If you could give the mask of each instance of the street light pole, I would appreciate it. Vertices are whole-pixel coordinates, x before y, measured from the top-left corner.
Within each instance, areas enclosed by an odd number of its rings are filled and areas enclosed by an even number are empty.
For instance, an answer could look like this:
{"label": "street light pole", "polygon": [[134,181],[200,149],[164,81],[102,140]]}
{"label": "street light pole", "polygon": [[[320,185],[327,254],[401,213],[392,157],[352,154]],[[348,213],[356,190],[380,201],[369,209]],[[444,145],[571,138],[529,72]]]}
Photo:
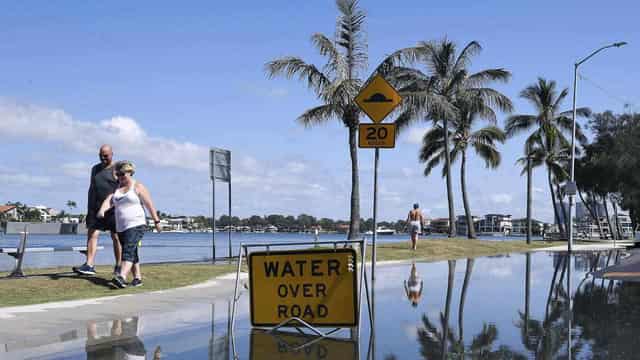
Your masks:
{"label": "street light pole", "polygon": [[618,42],[601,47],[594,51],[586,57],[574,64],[574,75],[573,98],[573,110],[571,148],[571,159],[570,178],[570,182],[566,187],[566,191],[569,196],[569,234],[568,251],[571,252],[573,245],[573,205],[577,191],[577,187],[575,181],[575,148],[576,126],[576,121],[577,113],[576,106],[577,84],[577,74],[579,66],[601,51],[608,48],[615,47],[620,47],[626,45],[626,42]]}

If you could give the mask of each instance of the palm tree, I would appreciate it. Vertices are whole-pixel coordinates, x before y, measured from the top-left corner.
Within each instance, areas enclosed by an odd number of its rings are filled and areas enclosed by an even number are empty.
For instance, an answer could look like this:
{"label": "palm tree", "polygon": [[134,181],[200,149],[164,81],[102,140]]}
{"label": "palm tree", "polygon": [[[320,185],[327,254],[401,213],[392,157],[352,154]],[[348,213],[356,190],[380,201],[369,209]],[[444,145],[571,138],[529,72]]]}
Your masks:
{"label": "palm tree", "polygon": [[66,204],[66,206],[70,209],[69,214],[71,214],[73,208],[76,208],[77,206],[76,202],[71,200],[68,200]]}
{"label": "palm tree", "polygon": [[[490,125],[477,130],[473,131],[474,124],[480,117],[487,117],[491,123],[495,124],[496,120],[495,114],[489,105],[479,99],[459,100],[455,103],[458,110],[458,117],[453,121],[454,130],[449,132],[448,138],[453,141],[453,148],[450,152],[450,158],[452,162],[461,156],[460,175],[462,195],[466,218],[468,238],[476,238],[475,231],[466,190],[466,164],[467,160],[466,151],[470,145],[475,150],[479,157],[485,161],[485,165],[489,168],[495,168],[500,165],[501,157],[496,147],[496,142],[503,143],[506,137],[504,132],[495,125]],[[419,157],[421,162],[426,163],[424,173],[427,177],[435,167],[445,158],[444,154],[447,141],[443,127],[436,125],[425,134]],[[509,98],[504,97],[504,104],[510,104]],[[446,176],[446,168],[443,168],[443,176]]]}
{"label": "palm tree", "polygon": [[[474,55],[478,54],[482,49],[479,43],[475,41],[469,42],[458,54],[456,44],[446,39],[435,42],[420,42],[416,46],[399,50],[390,55],[378,69],[387,69],[392,65],[398,66],[388,71],[394,83],[399,85],[405,106],[395,123],[401,128],[417,120],[428,119],[437,124],[442,123],[443,133],[449,134],[449,121],[459,118],[459,106],[468,98],[481,99],[486,108],[496,107],[502,110],[511,110],[511,103],[505,96],[486,85],[494,81],[507,82],[511,73],[501,68],[483,70],[471,74],[468,68]],[[450,173],[451,157],[448,138],[443,138],[444,162],[450,225],[449,237],[456,236],[455,217]],[[419,70],[400,67],[401,64],[421,63],[428,70],[426,74]]]}
{"label": "palm tree", "polygon": [[357,155],[357,133],[360,111],[354,100],[363,82],[359,77],[367,68],[367,46],[363,27],[366,14],[359,8],[357,0],[335,0],[340,12],[337,21],[336,40],[331,40],[323,34],[313,34],[311,40],[321,55],[327,58],[326,64],[320,69],[298,57],[285,57],[266,63],[266,71],[270,78],[282,75],[289,79],[296,77],[310,88],[323,104],[307,110],[296,119],[306,127],[324,123],[334,118],[339,119],[348,129],[352,176],[352,182],[350,206],[350,224],[348,238],[353,239],[358,236],[360,219],[358,166]]}
{"label": "palm tree", "polygon": [[[556,221],[564,234],[565,230],[559,220],[556,204],[556,199],[552,184],[552,167],[562,166],[563,158],[569,154],[565,149],[569,147],[569,142],[565,136],[571,132],[573,123],[571,111],[560,111],[560,106],[568,94],[568,89],[564,88],[559,94],[556,89],[556,82],[547,80],[539,77],[537,83],[530,85],[520,92],[520,96],[534,106],[536,114],[521,114],[510,116],[507,120],[505,129],[508,137],[512,137],[524,131],[535,128],[525,142],[525,148],[530,148],[537,144],[547,152],[546,162],[551,195]],[[578,124],[576,124],[576,139],[583,144],[587,139],[582,133]],[[589,108],[584,107],[576,109],[577,115],[585,117],[589,116],[591,112]],[[555,168],[555,181],[562,181],[562,172]],[[561,197],[559,201],[563,207]]]}

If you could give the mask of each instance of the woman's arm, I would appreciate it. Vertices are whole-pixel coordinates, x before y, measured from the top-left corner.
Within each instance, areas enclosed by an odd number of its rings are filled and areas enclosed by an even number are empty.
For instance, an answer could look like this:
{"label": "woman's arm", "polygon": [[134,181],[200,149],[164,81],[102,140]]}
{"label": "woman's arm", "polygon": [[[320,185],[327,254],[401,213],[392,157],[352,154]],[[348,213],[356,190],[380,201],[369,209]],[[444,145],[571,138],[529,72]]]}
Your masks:
{"label": "woman's arm", "polygon": [[155,224],[155,228],[159,233],[161,231],[160,224],[160,220],[156,210],[154,206],[149,192],[143,184],[137,182],[135,186],[136,186],[136,191],[140,198],[143,204],[147,209]]}
{"label": "woman's arm", "polygon": [[111,202],[113,195],[114,194],[109,194],[106,199],[105,199],[101,205],[100,209],[98,210],[97,217],[99,218],[103,218],[106,211],[110,209],[112,206]]}

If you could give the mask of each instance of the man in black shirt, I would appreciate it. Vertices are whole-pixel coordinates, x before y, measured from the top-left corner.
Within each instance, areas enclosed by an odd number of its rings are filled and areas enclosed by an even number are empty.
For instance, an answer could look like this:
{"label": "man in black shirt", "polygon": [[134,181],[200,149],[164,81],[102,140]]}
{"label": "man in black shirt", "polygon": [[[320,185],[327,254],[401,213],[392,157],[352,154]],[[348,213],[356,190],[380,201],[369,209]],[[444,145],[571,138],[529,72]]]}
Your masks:
{"label": "man in black shirt", "polygon": [[114,255],[116,260],[116,264],[114,269],[114,273],[119,273],[122,250],[117,235],[115,227],[115,219],[113,211],[107,212],[103,218],[98,218],[97,213],[105,198],[116,190],[118,186],[118,182],[113,169],[113,153],[110,145],[101,145],[99,152],[100,163],[93,166],[88,194],[86,223],[87,227],[87,258],[85,264],[78,267],[73,267],[73,271],[85,275],[95,275],[95,271],[94,264],[98,238],[101,231],[110,231],[113,242]]}

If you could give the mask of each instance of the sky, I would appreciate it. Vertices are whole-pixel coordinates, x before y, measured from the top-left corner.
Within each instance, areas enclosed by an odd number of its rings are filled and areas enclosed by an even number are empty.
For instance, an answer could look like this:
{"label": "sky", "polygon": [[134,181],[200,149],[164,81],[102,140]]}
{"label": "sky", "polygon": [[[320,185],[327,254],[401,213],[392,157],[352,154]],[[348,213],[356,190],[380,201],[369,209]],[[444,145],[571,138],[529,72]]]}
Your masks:
{"label": "sky", "polygon": [[[319,0],[300,2],[274,0],[239,2],[107,2],[25,1],[4,3],[0,18],[0,135],[0,203],[14,201],[63,209],[69,199],[79,203],[74,212],[84,212],[91,165],[97,162],[98,147],[103,143],[113,144],[114,158],[132,160],[137,166],[136,178],[148,187],[158,210],[177,215],[211,214],[212,193],[207,154],[212,146],[232,152],[232,214],[239,216],[306,213],[318,217],[349,219],[350,170],[347,130],[337,119],[322,126],[306,128],[294,121],[302,112],[320,103],[301,81],[267,78],[264,69],[265,62],[293,54],[319,66],[325,62],[310,43],[311,34],[320,33],[333,37],[338,10],[333,0]],[[365,12],[370,71],[389,53],[424,40],[450,39],[461,46],[475,39],[484,49],[472,62],[471,70],[501,67],[513,72],[511,82],[494,86],[513,99],[516,113],[530,113],[534,110],[517,94],[540,76],[557,81],[559,88],[572,87],[574,63],[599,47],[616,41],[628,41],[628,46],[606,50],[582,65],[577,104],[599,112],[609,109],[617,113],[640,110],[640,96],[633,90],[640,77],[636,59],[640,57],[640,30],[635,23],[640,5],[633,1],[604,2],[600,1],[474,1],[440,2],[412,1],[360,1]],[[438,170],[425,178],[417,156],[421,137],[431,124],[423,121],[400,135],[395,149],[380,150],[378,219],[383,220],[403,219],[412,204],[418,201],[428,218],[447,215],[445,183]],[[524,134],[501,145],[502,165],[490,171],[471,154],[466,177],[472,214],[504,213],[523,218],[526,210],[526,181],[515,162],[523,152]],[[373,187],[373,149],[359,149],[361,217],[372,217]],[[534,171],[534,219],[553,221],[545,170]],[[227,212],[228,184],[217,182],[216,187],[216,217]],[[463,214],[458,163],[452,176],[456,214]],[[567,111],[571,106],[570,95],[563,104]],[[500,126],[508,115],[499,114]]]}

